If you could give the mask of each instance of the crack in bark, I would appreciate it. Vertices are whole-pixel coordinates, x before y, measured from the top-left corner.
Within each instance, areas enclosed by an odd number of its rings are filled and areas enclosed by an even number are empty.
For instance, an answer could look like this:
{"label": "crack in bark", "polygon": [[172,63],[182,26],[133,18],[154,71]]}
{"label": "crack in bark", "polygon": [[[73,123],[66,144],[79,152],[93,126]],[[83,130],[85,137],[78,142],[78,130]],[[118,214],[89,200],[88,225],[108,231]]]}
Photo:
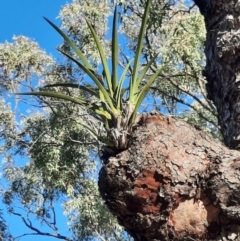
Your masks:
{"label": "crack in bark", "polygon": [[160,115],[150,115],[144,114],[141,118],[140,124],[135,128],[129,149],[118,154],[114,157],[110,157],[100,172],[99,179],[99,187],[101,194],[111,211],[118,219],[120,224],[137,240],[210,240],[218,240],[224,229],[228,236],[240,221],[239,209],[240,203],[240,179],[238,174],[240,167],[240,156],[238,151],[231,150],[211,137],[182,121]]}

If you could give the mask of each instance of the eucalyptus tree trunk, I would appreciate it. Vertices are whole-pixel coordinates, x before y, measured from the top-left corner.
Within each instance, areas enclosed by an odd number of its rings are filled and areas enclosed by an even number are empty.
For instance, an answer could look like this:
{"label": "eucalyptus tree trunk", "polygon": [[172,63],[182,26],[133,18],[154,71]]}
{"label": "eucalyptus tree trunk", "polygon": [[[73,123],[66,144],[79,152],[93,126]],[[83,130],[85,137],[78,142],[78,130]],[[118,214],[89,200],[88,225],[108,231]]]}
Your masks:
{"label": "eucalyptus tree trunk", "polygon": [[110,210],[118,219],[120,224],[137,240],[221,240],[221,236],[237,237],[240,220],[240,178],[239,180],[240,156],[238,151],[228,149],[224,145],[186,123],[182,121],[158,115],[143,115],[131,138],[129,148],[113,157],[104,160],[104,166],[100,172],[99,179],[99,189]]}
{"label": "eucalyptus tree trunk", "polygon": [[[240,149],[240,1],[236,0],[228,1],[219,0],[211,1],[204,1],[198,0],[200,5],[199,6],[205,18],[207,34],[207,39],[205,45],[205,52],[207,60],[206,68],[204,72],[207,79],[208,85],[207,83],[208,98],[211,99],[217,108],[218,112],[218,118],[226,145],[233,149]],[[210,2],[211,4],[206,3],[204,8],[204,2]]]}
{"label": "eucalyptus tree trunk", "polygon": [[240,240],[240,154],[238,150],[240,146],[240,59],[240,4],[237,0],[227,1],[195,0],[205,18],[207,33],[205,48],[207,63],[204,73],[207,79],[207,86],[208,96],[217,107],[219,124],[222,130],[225,144],[219,142],[192,126],[184,122],[158,114],[146,114],[142,115],[138,124],[135,128],[130,140],[128,149],[111,157],[103,159],[104,165],[100,172],[99,179],[99,187],[101,194],[112,213],[117,217],[119,221],[134,238],[139,241],[190,240]]}

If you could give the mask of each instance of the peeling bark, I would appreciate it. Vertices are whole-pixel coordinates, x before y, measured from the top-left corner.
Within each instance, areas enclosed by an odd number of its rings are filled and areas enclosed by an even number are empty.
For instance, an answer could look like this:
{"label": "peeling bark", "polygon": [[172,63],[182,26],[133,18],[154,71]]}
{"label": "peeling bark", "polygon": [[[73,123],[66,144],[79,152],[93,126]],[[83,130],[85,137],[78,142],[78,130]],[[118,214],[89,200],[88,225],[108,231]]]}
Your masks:
{"label": "peeling bark", "polygon": [[130,145],[129,149],[105,160],[99,176],[99,188],[102,196],[111,211],[118,219],[120,224],[137,240],[145,241],[170,240],[240,240],[240,180],[239,176],[240,168],[240,155],[238,151],[230,150],[219,142],[184,122],[159,115],[143,115],[130,140]]}

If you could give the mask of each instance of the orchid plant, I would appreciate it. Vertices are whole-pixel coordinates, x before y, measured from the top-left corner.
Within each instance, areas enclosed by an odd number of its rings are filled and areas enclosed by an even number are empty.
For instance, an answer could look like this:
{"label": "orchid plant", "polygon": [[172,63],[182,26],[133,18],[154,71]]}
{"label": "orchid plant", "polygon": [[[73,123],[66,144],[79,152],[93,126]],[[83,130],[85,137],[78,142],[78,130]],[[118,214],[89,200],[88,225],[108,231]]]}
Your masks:
{"label": "orchid plant", "polygon": [[[128,144],[128,136],[131,132],[136,119],[138,109],[146,96],[151,85],[162,71],[163,66],[152,74],[147,81],[143,85],[143,80],[150,68],[153,62],[157,59],[158,55],[156,53],[149,62],[142,68],[140,61],[149,13],[151,0],[147,0],[139,34],[136,51],[134,59],[128,62],[119,78],[118,71],[119,66],[118,59],[119,45],[117,27],[118,27],[117,10],[117,5],[115,8],[113,20],[112,37],[112,60],[110,66],[101,43],[95,31],[90,22],[86,20],[86,22],[96,45],[100,56],[104,75],[97,74],[91,64],[87,59],[82,52],[68,36],[52,22],[45,18],[45,19],[63,38],[73,51],[75,55],[75,57],[59,49],[60,52],[72,61],[93,80],[96,86],[83,85],[66,83],[58,83],[50,85],[46,85],[44,89],[51,87],[63,87],[76,88],[80,89],[96,99],[96,103],[92,103],[86,98],[75,96],[75,97],[64,94],[46,90],[42,91],[22,93],[16,93],[22,95],[30,95],[50,97],[66,100],[85,107],[94,112],[98,119],[102,121],[106,130],[106,136],[99,134],[89,127],[84,125],[97,139],[107,146],[111,146],[119,150],[126,149]],[[132,73],[130,77],[128,88],[122,88],[130,67],[132,68]],[[124,98],[127,89],[128,96]]]}

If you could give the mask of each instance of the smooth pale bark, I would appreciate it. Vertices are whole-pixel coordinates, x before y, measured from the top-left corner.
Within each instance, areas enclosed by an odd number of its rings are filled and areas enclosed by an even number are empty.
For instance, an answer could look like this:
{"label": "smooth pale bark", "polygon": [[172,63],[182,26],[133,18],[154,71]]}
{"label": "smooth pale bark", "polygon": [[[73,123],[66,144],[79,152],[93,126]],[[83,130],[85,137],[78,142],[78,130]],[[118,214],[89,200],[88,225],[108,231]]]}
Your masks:
{"label": "smooth pale bark", "polygon": [[120,224],[137,240],[220,240],[224,237],[234,240],[240,235],[240,230],[237,224],[240,220],[240,152],[229,149],[219,142],[184,122],[160,115],[150,115],[143,115],[131,138],[129,149],[104,161],[104,166],[100,172],[99,181],[99,186],[101,194],[112,213],[118,218]]}

